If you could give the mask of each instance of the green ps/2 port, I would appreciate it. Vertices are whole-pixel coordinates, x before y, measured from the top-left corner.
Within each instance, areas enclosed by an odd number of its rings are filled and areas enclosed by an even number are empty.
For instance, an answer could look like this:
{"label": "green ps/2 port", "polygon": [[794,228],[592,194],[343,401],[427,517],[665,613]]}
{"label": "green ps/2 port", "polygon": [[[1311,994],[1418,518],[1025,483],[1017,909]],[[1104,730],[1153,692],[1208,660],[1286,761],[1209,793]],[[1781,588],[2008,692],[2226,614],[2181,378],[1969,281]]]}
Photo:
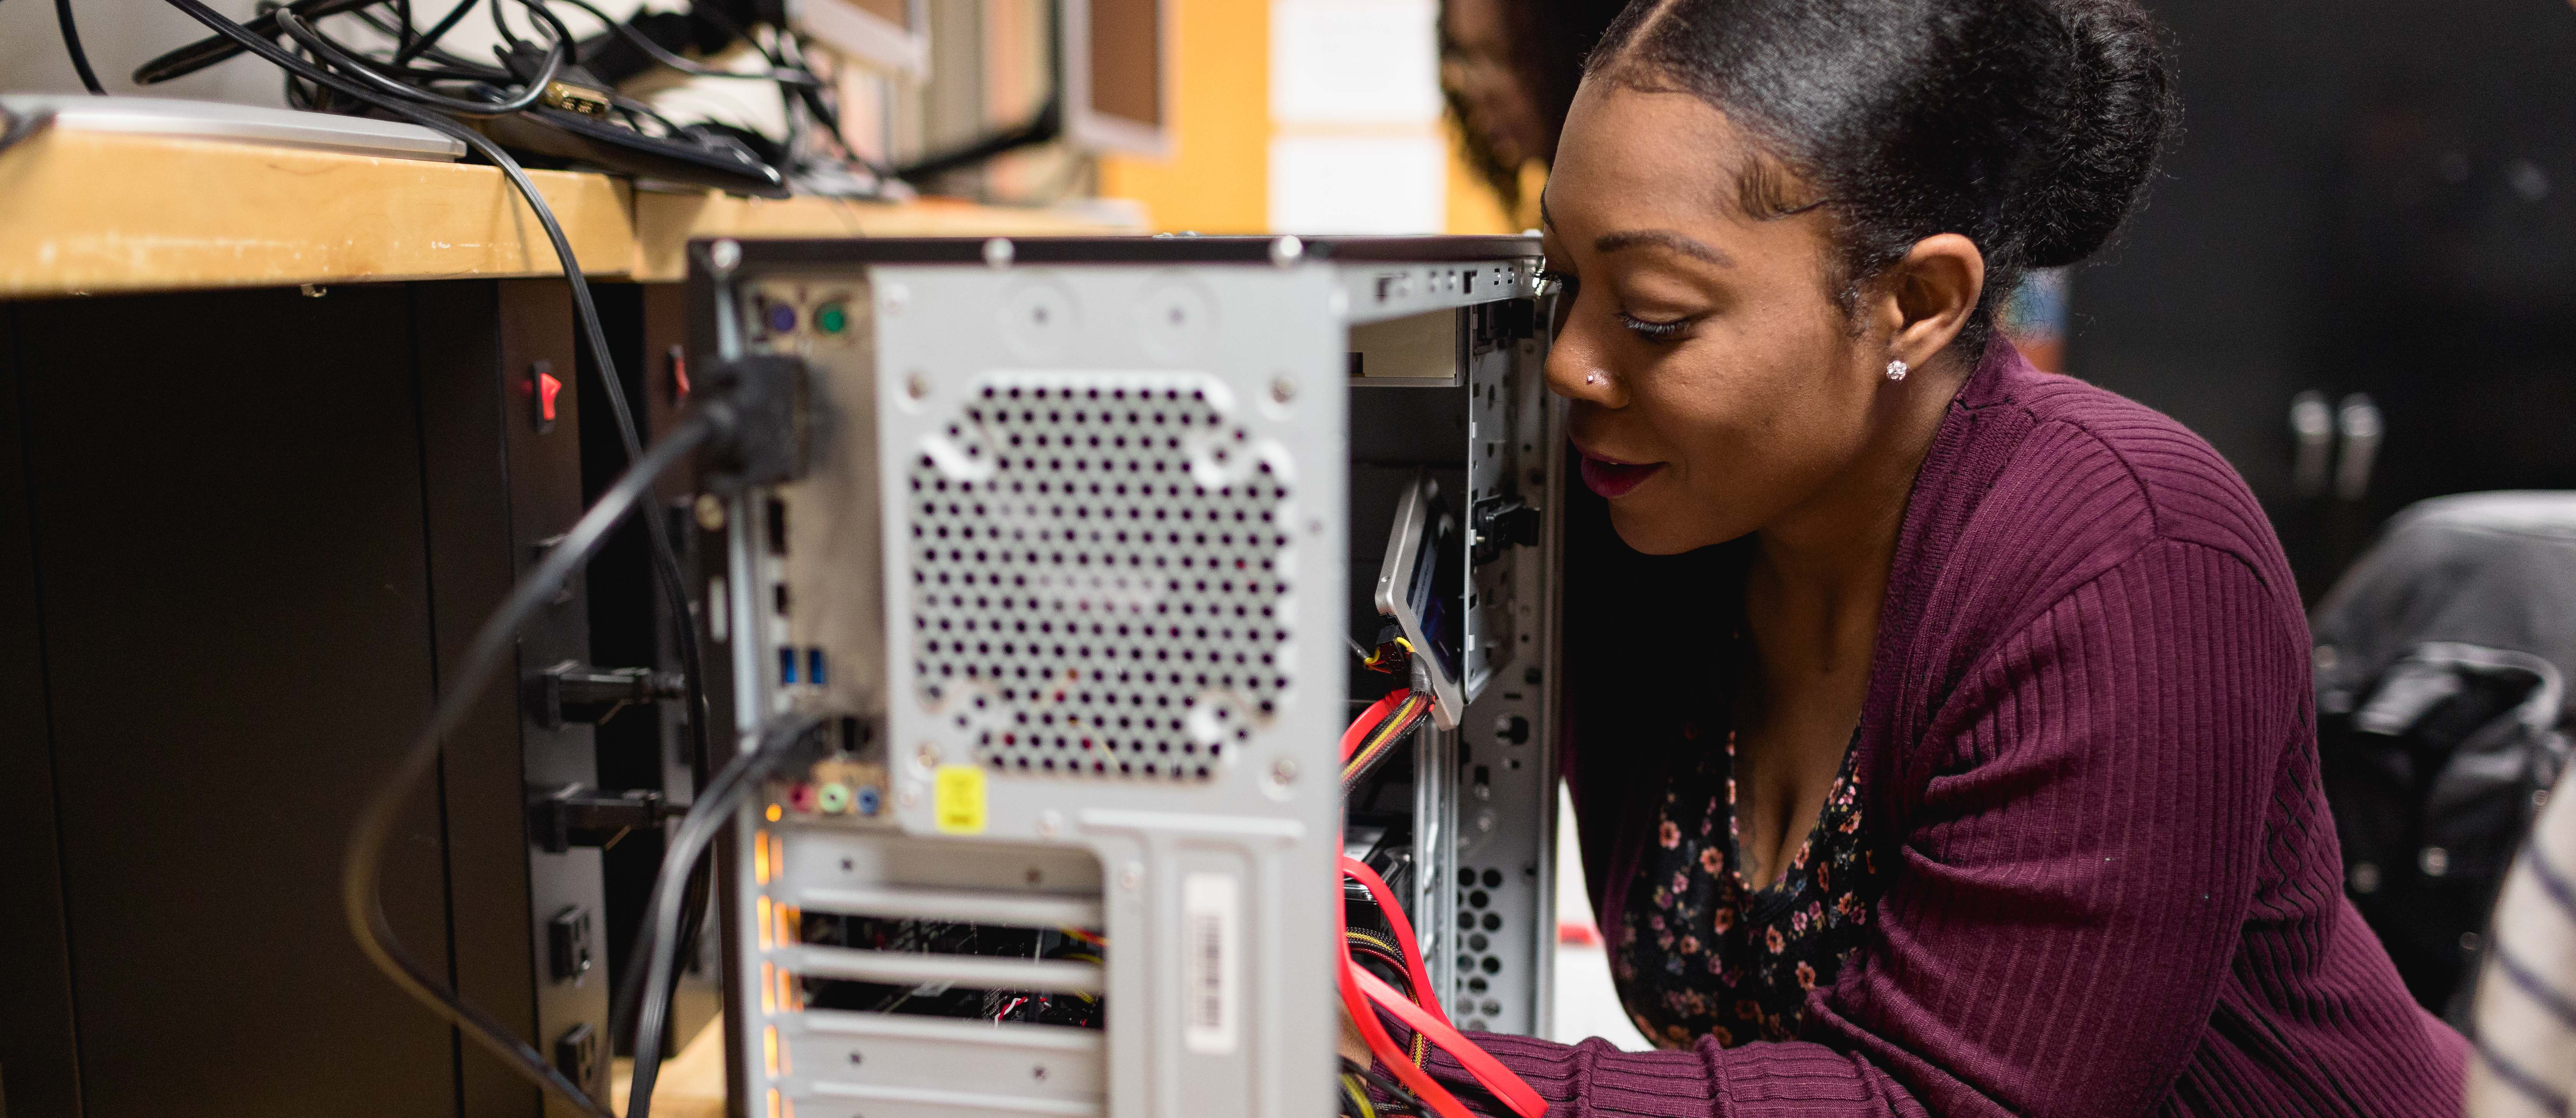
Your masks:
{"label": "green ps/2 port", "polygon": [[853,799],[851,790],[846,784],[835,781],[822,785],[817,795],[817,806],[824,814],[840,814],[849,810]]}
{"label": "green ps/2 port", "polygon": [[828,334],[838,334],[844,331],[848,324],[848,315],[845,306],[838,302],[831,302],[823,305],[815,311],[812,320],[814,325],[820,332]]}

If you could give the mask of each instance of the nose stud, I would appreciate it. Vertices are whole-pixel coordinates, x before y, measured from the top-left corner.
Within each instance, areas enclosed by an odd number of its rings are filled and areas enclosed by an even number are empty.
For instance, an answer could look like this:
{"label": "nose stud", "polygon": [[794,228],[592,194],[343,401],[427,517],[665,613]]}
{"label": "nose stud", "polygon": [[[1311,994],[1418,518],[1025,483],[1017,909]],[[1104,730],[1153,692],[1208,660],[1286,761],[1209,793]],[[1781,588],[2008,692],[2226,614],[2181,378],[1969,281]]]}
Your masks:
{"label": "nose stud", "polygon": [[1601,374],[1597,372],[1587,373],[1584,383],[1588,385],[1596,385],[1602,382],[1603,378]]}

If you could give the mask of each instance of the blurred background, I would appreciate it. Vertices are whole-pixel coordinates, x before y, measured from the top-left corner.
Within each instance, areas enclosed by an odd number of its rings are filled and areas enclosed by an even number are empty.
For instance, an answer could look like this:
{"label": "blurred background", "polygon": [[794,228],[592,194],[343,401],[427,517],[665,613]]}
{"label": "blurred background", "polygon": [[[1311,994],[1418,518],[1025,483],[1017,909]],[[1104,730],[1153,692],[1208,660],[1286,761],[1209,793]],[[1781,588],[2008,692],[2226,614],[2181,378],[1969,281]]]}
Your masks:
{"label": "blurred background", "polygon": [[[2034,361],[2124,392],[2182,420],[2225,452],[2264,501],[2313,601],[2398,508],[2439,493],[2575,486],[2576,286],[2565,278],[2576,247],[2576,11],[2560,0],[2383,0],[2354,4],[2150,0],[2175,37],[2187,114],[2146,209],[2112,248],[2075,274],[2043,273],[2017,299],[2008,325]],[[954,158],[954,168],[911,177],[921,191],[1014,205],[1079,205],[1156,232],[1509,233],[1526,227],[1582,53],[1620,6],[1607,0],[1100,0],[1070,5],[1085,42],[1059,42],[1051,29],[1064,0],[800,0],[794,19],[810,52],[835,57],[842,133],[853,149],[892,166]],[[144,89],[127,78],[141,62],[203,34],[185,15],[152,0],[79,0],[85,42],[109,91],[282,105],[278,73],[256,60],[238,60]],[[773,135],[784,128],[779,96],[765,85],[664,75],[646,80],[644,97],[673,119],[710,119]],[[49,4],[0,3],[0,89],[78,92]],[[1088,75],[1089,120],[1029,131],[1072,80]],[[499,41],[478,5],[444,43],[472,57]],[[688,10],[673,0],[607,0],[607,14]],[[755,70],[761,57],[739,46],[710,60]],[[247,18],[255,0],[220,0],[214,7]],[[977,145],[1001,137],[1000,154],[975,159]],[[577,33],[601,25],[567,7]]]}
{"label": "blurred background", "polygon": [[[2263,500],[2317,616],[2320,710],[2352,890],[2427,1006],[2456,1015],[2504,864],[2562,765],[2571,633],[2573,513],[2544,498],[2431,505],[2390,527],[2402,509],[2454,494],[2576,490],[2576,10],[2563,0],[2146,0],[2172,31],[2187,113],[2142,215],[2092,264],[2035,276],[2013,301],[2005,332],[2039,364],[2106,386],[2169,413],[2218,446]],[[995,205],[1068,209],[1145,231],[1486,234],[1526,229],[1582,55],[1619,4],[1559,0],[799,0],[734,7],[772,52],[791,49],[830,79],[839,129],[820,143],[873,168],[849,193],[952,196]],[[801,109],[771,86],[662,73],[621,87],[668,118],[716,123],[793,147]],[[135,92],[134,68],[203,31],[157,0],[78,0],[83,39],[109,92]],[[1576,873],[1568,873],[1558,1033],[1636,1041],[1611,995]],[[50,4],[0,2],[0,90],[79,92]],[[276,70],[239,60],[148,88],[151,94],[272,106],[287,102]],[[477,6],[445,41],[450,51],[485,55],[503,36]],[[686,4],[608,0],[597,17],[565,10],[577,32]],[[2518,675],[2426,651],[2436,644],[2511,652]],[[739,42],[696,53],[704,64],[756,71],[769,60]],[[261,10],[250,0],[215,0],[239,19]]]}

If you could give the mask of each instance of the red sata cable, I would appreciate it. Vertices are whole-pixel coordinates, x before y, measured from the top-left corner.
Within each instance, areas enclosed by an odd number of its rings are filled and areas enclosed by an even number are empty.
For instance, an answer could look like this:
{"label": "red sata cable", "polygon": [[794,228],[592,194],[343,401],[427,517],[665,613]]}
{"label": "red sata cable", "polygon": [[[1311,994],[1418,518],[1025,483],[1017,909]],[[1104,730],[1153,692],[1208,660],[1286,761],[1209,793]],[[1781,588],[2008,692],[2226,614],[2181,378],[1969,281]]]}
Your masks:
{"label": "red sata cable", "polygon": [[[1521,1118],[1543,1118],[1547,1102],[1511,1071],[1463,1036],[1447,1019],[1421,960],[1421,950],[1408,918],[1381,876],[1363,862],[1343,855],[1340,859],[1341,875],[1359,882],[1385,914],[1409,983],[1421,998],[1419,1005],[1359,965],[1348,953],[1349,931],[1344,908],[1336,905],[1337,940],[1344,945],[1339,958],[1338,985],[1346,1011],[1376,1059],[1441,1118],[1476,1118],[1462,1102],[1420,1067],[1392,1038],[1373,1007],[1383,1007],[1432,1044],[1453,1055],[1475,1079]],[[1409,689],[1398,689],[1371,705],[1343,735],[1343,755],[1348,762],[1392,710],[1415,696]]]}

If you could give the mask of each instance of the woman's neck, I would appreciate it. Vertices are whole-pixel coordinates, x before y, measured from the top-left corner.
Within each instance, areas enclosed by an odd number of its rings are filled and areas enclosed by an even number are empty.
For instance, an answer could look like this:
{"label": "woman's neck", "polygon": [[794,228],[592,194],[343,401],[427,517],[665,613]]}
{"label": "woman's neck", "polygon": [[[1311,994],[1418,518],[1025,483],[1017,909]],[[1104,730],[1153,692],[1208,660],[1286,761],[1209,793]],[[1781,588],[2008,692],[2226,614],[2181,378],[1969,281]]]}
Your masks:
{"label": "woman's neck", "polygon": [[1952,399],[1971,371],[1962,361],[1943,360],[1919,372],[1913,382],[1891,388],[1879,398],[1883,413],[1865,452],[1811,498],[1758,530],[1745,588],[1747,620],[1763,648],[1763,675],[1840,676],[1849,671],[1866,671],[1906,505],[1917,474]]}

